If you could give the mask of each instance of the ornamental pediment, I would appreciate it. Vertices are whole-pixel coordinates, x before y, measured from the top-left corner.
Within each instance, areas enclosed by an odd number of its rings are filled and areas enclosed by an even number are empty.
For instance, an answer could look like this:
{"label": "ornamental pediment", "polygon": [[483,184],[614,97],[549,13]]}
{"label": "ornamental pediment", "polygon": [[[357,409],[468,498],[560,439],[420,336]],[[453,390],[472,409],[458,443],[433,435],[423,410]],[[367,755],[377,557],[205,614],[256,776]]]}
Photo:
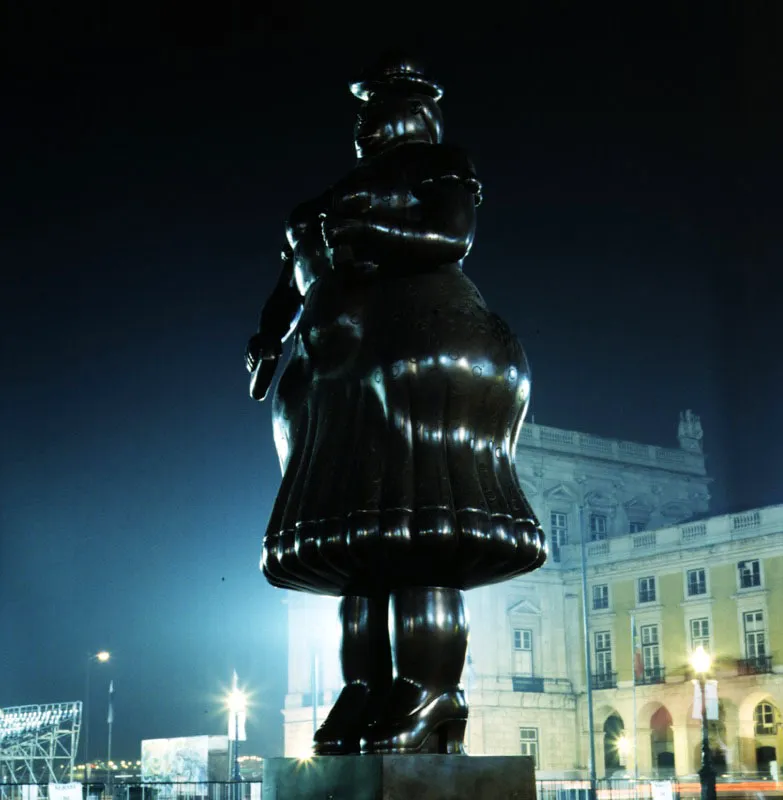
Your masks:
{"label": "ornamental pediment", "polygon": [[545,498],[550,502],[555,501],[573,503],[577,501],[577,494],[564,483],[560,483],[548,489],[544,493]]}
{"label": "ornamental pediment", "polygon": [[586,504],[594,508],[608,508],[615,505],[615,499],[606,493],[597,490],[588,493],[585,498]]}
{"label": "ornamental pediment", "polygon": [[638,496],[625,503],[624,506],[629,515],[634,516],[649,516],[653,509],[653,504],[646,498],[642,496]]}
{"label": "ornamental pediment", "polygon": [[512,603],[512,604],[507,610],[507,615],[541,615],[541,608],[535,604],[531,599],[523,599]]}

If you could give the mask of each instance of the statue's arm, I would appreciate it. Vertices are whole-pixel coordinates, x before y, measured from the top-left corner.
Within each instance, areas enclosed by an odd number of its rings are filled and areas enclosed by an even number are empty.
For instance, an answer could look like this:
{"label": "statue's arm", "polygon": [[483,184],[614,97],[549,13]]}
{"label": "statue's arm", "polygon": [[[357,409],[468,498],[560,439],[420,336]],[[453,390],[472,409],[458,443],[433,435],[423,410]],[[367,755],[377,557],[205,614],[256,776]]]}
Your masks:
{"label": "statue's arm", "polygon": [[[249,372],[255,373],[262,362],[269,362],[264,372],[268,375],[263,393],[264,397],[275,368],[282,354],[282,344],[295,329],[302,307],[302,298],[295,281],[293,265],[294,261],[292,248],[287,243],[281,254],[281,270],[276,286],[264,306],[259,321],[258,332],[249,340],[246,350],[245,360]],[[253,397],[258,393],[253,390]]]}
{"label": "statue's arm", "polygon": [[417,193],[419,202],[414,218],[383,220],[367,216],[356,219],[326,218],[323,225],[325,238],[330,247],[358,243],[369,252],[378,249],[398,257],[444,263],[461,261],[468,254],[475,234],[476,218],[476,204],[475,193],[461,181],[455,178],[442,178],[421,187]]}

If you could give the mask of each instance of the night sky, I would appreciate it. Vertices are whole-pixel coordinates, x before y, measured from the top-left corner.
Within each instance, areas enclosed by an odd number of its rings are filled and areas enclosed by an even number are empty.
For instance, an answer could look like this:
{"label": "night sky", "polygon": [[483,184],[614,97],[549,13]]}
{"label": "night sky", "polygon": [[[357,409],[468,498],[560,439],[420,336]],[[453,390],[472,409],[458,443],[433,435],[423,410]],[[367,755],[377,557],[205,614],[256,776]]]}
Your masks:
{"label": "night sky", "polygon": [[283,594],[267,586],[258,569],[261,540],[280,478],[268,408],[250,401],[242,353],[276,275],[285,216],[298,202],[319,193],[353,165],[352,126],[357,104],[346,84],[377,51],[398,43],[422,57],[445,86],[446,139],[468,150],[486,187],[475,246],[464,268],[521,338],[533,366],[533,412],[538,423],[673,447],[679,411],[689,407],[702,415],[715,513],[780,502],[783,434],[779,275],[782,256],[781,69],[775,53],[781,24],[761,3],[738,3],[725,15],[718,4],[685,4],[676,14],[651,3],[655,16],[579,13],[552,2],[545,13],[520,6],[516,16],[438,25],[373,6],[348,33],[328,11],[255,16],[227,11],[218,19],[44,11],[45,5],[16,3],[5,18],[0,127],[0,313],[3,391],[0,395],[0,706],[82,699],[87,654],[106,647],[115,660],[93,670],[92,740],[98,757],[105,743],[105,690],[115,679],[115,756],[137,758],[141,738],[224,732],[219,696],[235,667],[254,695],[247,750],[264,755],[281,754],[286,636]]}

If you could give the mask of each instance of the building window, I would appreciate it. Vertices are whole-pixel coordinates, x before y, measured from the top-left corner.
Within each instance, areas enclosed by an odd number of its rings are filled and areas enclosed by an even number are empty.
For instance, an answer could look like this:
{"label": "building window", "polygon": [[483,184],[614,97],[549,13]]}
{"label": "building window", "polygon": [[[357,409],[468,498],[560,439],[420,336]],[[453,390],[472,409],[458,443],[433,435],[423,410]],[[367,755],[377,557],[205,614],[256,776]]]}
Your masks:
{"label": "building window", "polygon": [[520,728],[520,749],[521,755],[532,757],[536,768],[539,766],[538,739],[538,728]]}
{"label": "building window", "polygon": [[612,675],[611,632],[595,632],[595,656],[596,664],[595,673],[597,677],[604,678]]}
{"label": "building window", "polygon": [[609,594],[608,585],[604,584],[602,585],[597,585],[593,586],[592,596],[593,598],[593,609],[596,610],[609,609]]}
{"label": "building window", "polygon": [[560,549],[568,543],[568,518],[565,513],[555,512],[550,513],[550,541],[552,545],[552,554],[555,562],[560,562]]}
{"label": "building window", "polygon": [[710,644],[709,621],[707,618],[691,619],[690,624],[691,650],[696,650],[699,646],[703,647],[705,651],[710,651]]}
{"label": "building window", "polygon": [[590,533],[590,541],[596,541],[605,540],[607,537],[607,519],[606,515],[600,514],[591,514],[589,519]]}
{"label": "building window", "polygon": [[749,588],[758,587],[761,585],[760,560],[743,561],[738,564],[740,587],[744,589]]}
{"label": "building window", "polygon": [[646,527],[644,523],[639,521],[631,521],[629,527],[629,532],[632,534],[642,532],[644,531]]}
{"label": "building window", "polygon": [[762,702],[756,706],[754,713],[755,731],[757,735],[770,735],[775,733],[775,711],[773,706],[767,702]]}
{"label": "building window", "polygon": [[641,626],[642,656],[645,677],[655,679],[660,671],[659,629],[657,624]]}
{"label": "building window", "polygon": [[766,648],[764,622],[764,612],[760,611],[745,612],[743,616],[745,643],[745,650],[746,658],[751,659],[757,659],[762,658],[767,655]]}
{"label": "building window", "polygon": [[528,651],[532,650],[532,631],[528,629],[515,629],[513,633],[514,649]]}
{"label": "building window", "polygon": [[533,676],[533,662],[532,631],[528,629],[514,629],[513,634],[513,674],[519,676]]}
{"label": "building window", "polygon": [[638,603],[648,603],[656,601],[656,584],[654,575],[648,577],[640,578],[638,582]]}
{"label": "building window", "polygon": [[690,598],[692,596],[703,595],[707,593],[706,580],[706,570],[702,568],[687,571],[687,594]]}

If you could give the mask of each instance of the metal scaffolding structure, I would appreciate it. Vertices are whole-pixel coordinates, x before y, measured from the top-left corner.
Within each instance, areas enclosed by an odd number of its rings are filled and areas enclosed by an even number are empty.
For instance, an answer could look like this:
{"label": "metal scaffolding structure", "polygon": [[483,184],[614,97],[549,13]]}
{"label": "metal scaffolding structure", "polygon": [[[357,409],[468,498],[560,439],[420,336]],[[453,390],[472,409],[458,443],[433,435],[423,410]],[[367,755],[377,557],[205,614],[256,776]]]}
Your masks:
{"label": "metal scaffolding structure", "polygon": [[0,709],[0,782],[18,784],[72,781],[82,719],[82,702],[76,702],[21,706]]}

